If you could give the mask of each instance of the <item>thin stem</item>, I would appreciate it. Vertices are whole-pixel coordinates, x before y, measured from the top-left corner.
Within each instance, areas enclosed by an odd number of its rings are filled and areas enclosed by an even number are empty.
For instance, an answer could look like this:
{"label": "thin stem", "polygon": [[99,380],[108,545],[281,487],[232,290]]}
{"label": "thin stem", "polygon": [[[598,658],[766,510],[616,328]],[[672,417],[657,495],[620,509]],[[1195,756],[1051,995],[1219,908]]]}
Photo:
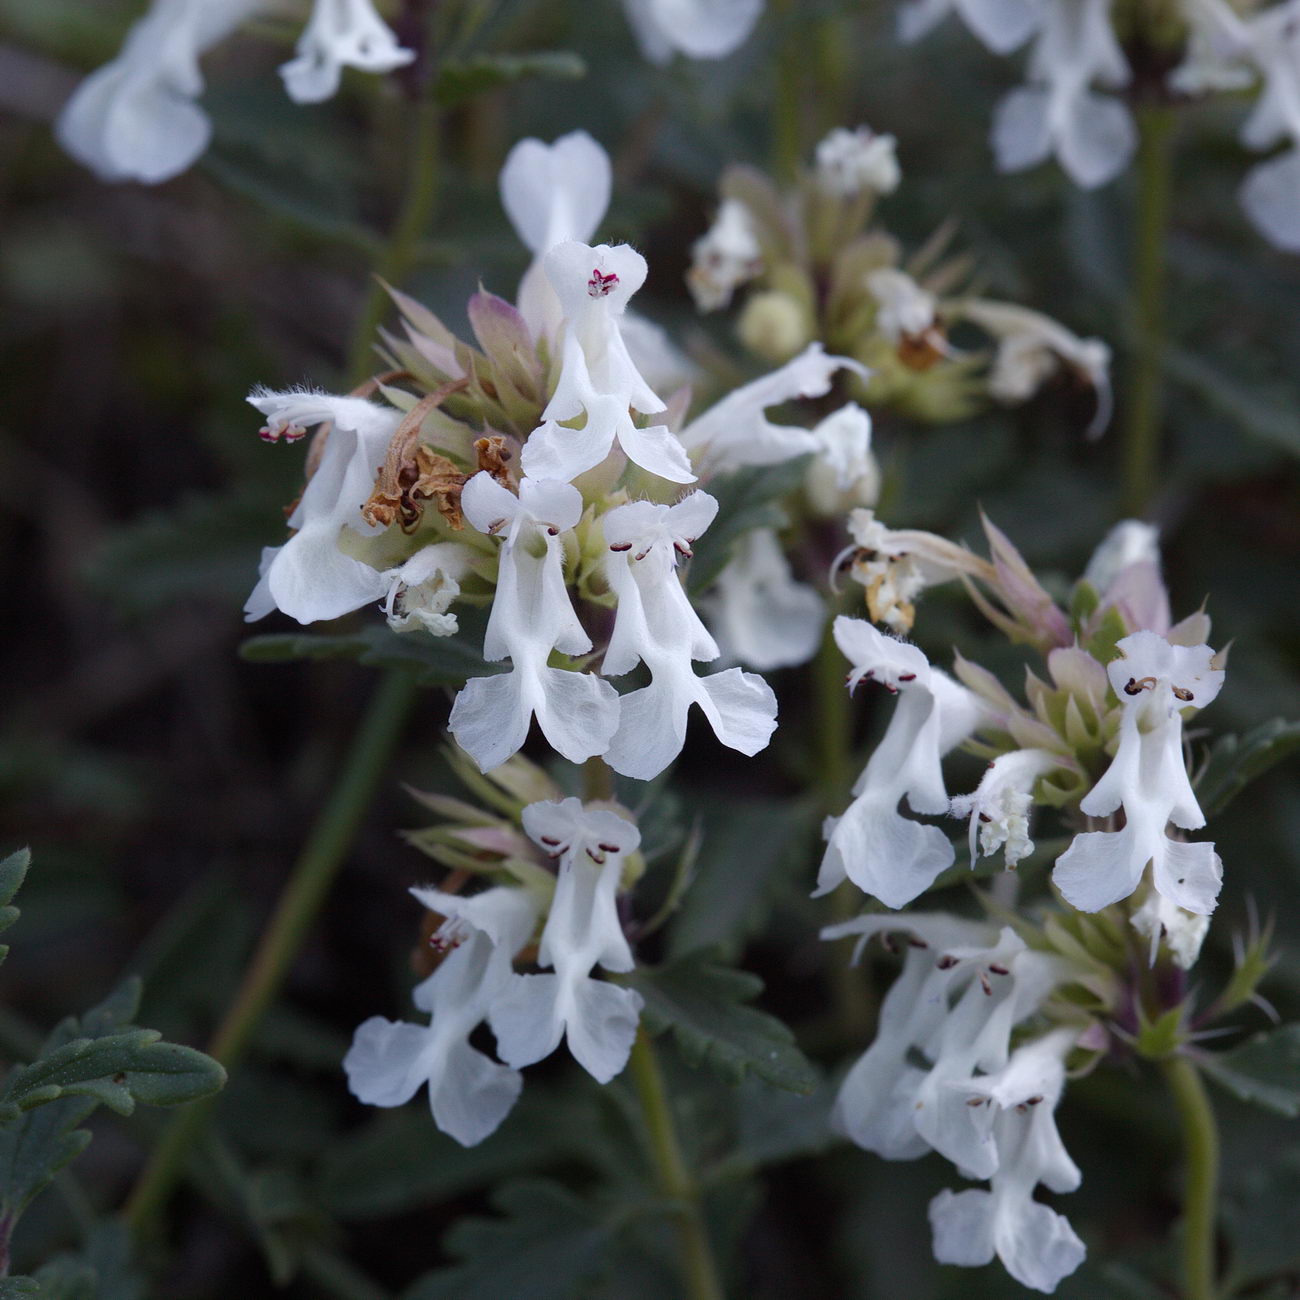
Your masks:
{"label": "thin stem", "polygon": [[702,1214],[699,1189],[684,1159],[675,1126],[669,1099],[654,1047],[645,1029],[640,1027],[631,1053],[629,1068],[642,1110],[651,1147],[659,1190],[673,1205],[687,1300],[723,1300],[724,1296]]}
{"label": "thin stem", "polygon": [[[813,686],[816,788],[824,815],[842,814],[850,796],[851,783],[852,711],[845,687],[845,660],[834,641],[829,621],[813,667]],[[871,997],[862,972],[849,965],[846,959],[831,962],[832,994],[840,1031],[849,1044],[864,1042],[872,1021]],[[845,881],[830,897],[833,920],[844,921],[857,914],[861,901],[860,893],[851,882]]]}
{"label": "thin stem", "polygon": [[[395,671],[383,679],[374,694],[343,769],[295,865],[268,926],[208,1052],[229,1070],[238,1062],[291,967],[365,815],[400,735],[416,690],[411,676]],[[213,1100],[187,1106],[173,1119],[140,1178],[126,1207],[127,1220],[138,1233],[146,1230],[166,1202],[187,1161],[191,1147],[209,1121]]]}
{"label": "thin stem", "polygon": [[776,61],[776,83],[774,99],[773,152],[774,173],[780,183],[789,184],[796,179],[802,150],[802,72],[807,53],[804,43],[807,26],[798,18],[793,0],[778,0],[775,9],[779,24],[779,48]]}
{"label": "thin stem", "polygon": [[1184,1185],[1182,1257],[1184,1300],[1216,1300],[1215,1229],[1217,1188],[1220,1156],[1218,1131],[1212,1107],[1199,1071],[1193,1061],[1182,1055],[1176,1055],[1159,1062],[1173,1097],[1181,1125],[1186,1165]]}
{"label": "thin stem", "polygon": [[440,147],[441,110],[426,92],[416,105],[407,173],[407,191],[391,237],[380,260],[358,318],[348,356],[347,371],[351,381],[358,382],[369,375],[374,368],[371,357],[376,331],[389,301],[384,282],[396,286],[408,276],[416,261],[420,239],[431,223],[436,198]]}
{"label": "thin stem", "polygon": [[1149,507],[1155,488],[1162,417],[1163,364],[1166,327],[1166,261],[1165,252],[1173,174],[1173,144],[1176,121],[1175,111],[1164,103],[1139,105],[1138,202],[1134,264],[1135,306],[1132,366],[1124,433],[1122,507],[1126,516],[1140,516]]}

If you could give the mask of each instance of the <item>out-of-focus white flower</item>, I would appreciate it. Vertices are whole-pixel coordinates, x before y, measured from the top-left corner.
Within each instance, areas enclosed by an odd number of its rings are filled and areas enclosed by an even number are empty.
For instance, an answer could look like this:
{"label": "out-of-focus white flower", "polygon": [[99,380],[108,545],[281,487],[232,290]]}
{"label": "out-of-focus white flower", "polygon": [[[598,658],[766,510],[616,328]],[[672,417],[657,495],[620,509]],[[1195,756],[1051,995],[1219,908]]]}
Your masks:
{"label": "out-of-focus white flower", "polygon": [[371,0],[315,0],[312,14],[297,43],[295,58],[282,66],[280,72],[290,98],[299,103],[314,103],[330,98],[337,92],[343,67],[352,67],[369,72],[387,72],[410,63],[415,57],[414,51],[399,46],[395,36],[378,15]]}
{"label": "out-of-focus white flower", "polygon": [[887,340],[896,345],[906,340],[924,338],[934,328],[937,305],[934,295],[921,288],[911,276],[894,268],[880,267],[866,276],[866,287],[878,304],[876,327]]}
{"label": "out-of-focus white flower", "polygon": [[471,678],[455,700],[448,724],[458,743],[485,772],[499,766],[522,746],[534,715],[551,746],[574,763],[604,752],[618,723],[618,698],[613,688],[596,676],[547,666],[552,649],[571,656],[588,652],[593,646],[575,614],[565,584],[559,535],[577,524],[582,511],[582,496],[569,483],[522,479],[517,497],[483,471],[465,483],[460,501],[466,518],[478,531],[503,536],[497,585],[484,642],[484,656],[488,661],[511,660],[511,673]]}
{"label": "out-of-focus white flower", "polygon": [[70,154],[106,181],[135,180],[150,184],[162,182],[184,171],[208,147],[212,123],[195,102],[204,85],[198,62],[201,55],[232,32],[260,4],[260,0],[157,0],[131,29],[118,56],[85,79],[62,110],[55,129],[60,143]]}
{"label": "out-of-focus white flower", "polygon": [[953,798],[951,808],[954,816],[968,818],[972,868],[979,856],[990,856],[1003,848],[1006,867],[1010,869],[1034,851],[1029,829],[1033,787],[1038,778],[1061,764],[1060,757],[1042,749],[1027,748],[1002,754],[991,762],[973,794]]}
{"label": "out-of-focus white flower", "polygon": [[830,892],[846,878],[893,909],[901,907],[926,890],[955,857],[951,842],[941,829],[907,819],[898,809],[904,795],[913,812],[936,815],[949,811],[950,800],[944,786],[940,757],[974,731],[982,711],[974,695],[932,666],[917,647],[884,635],[864,620],[838,616],[833,627],[836,643],[851,662],[850,691],[863,679],[872,679],[899,697],[890,724],[853,789],[855,799],[842,816],[826,820],[827,847],[819,872],[815,897]]}
{"label": "out-of-focus white flower", "polygon": [[1062,1028],[1022,1045],[998,1073],[968,1083],[968,1111],[981,1118],[998,1159],[987,1190],[943,1191],[931,1202],[929,1213],[934,1235],[934,1254],[941,1263],[980,1267],[998,1257],[1014,1279],[1033,1290],[1049,1293],[1082,1263],[1087,1251],[1065,1218],[1032,1197],[1039,1182],[1058,1194],[1077,1189],[1081,1174],[1067,1153],[1055,1125],[1054,1112],[1064,1084],[1064,1060],[1076,1040],[1076,1031]]}
{"label": "out-of-focus white flower", "polygon": [[459,580],[468,570],[475,554],[470,548],[456,543],[442,542],[424,546],[402,565],[383,574],[389,585],[384,603],[384,611],[389,625],[395,632],[421,630],[438,637],[455,635],[458,630],[457,615],[448,611],[460,591]]}
{"label": "out-of-focus white flower", "polygon": [[1116,608],[1130,630],[1148,630],[1164,635],[1170,631],[1171,618],[1168,593],[1161,576],[1160,565],[1159,533],[1157,527],[1138,520],[1124,520],[1113,527],[1090,558],[1082,579],[1097,593],[1101,608]]}
{"label": "out-of-focus white flower", "polygon": [[998,348],[989,377],[989,391],[996,400],[1009,404],[1019,404],[1031,398],[1047,380],[1063,368],[1089,383],[1095,392],[1097,407],[1086,434],[1090,437],[1100,436],[1109,423],[1113,407],[1110,374],[1111,349],[1098,338],[1080,338],[1049,316],[1012,304],[974,298],[956,306],[955,313],[980,326],[998,340]]}
{"label": "out-of-focus white flower", "polygon": [[523,825],[529,836],[559,862],[559,872],[550,912],[539,943],[538,963],[555,968],[553,974],[512,975],[509,990],[491,1007],[490,1020],[503,1059],[518,1068],[549,1056],[565,1036],[576,1060],[602,1084],[623,1070],[636,1034],[642,1000],[637,992],[591,977],[595,964],[617,973],[633,970],[634,961],[618,917],[616,898],[625,857],[640,846],[638,828],[609,810],[587,809],[573,797],[558,802],[533,803],[523,810]]}
{"label": "out-of-focus white flower", "polygon": [[609,581],[618,598],[616,621],[603,662],[604,674],[619,677],[643,661],[651,674],[651,684],[621,697],[619,726],[604,759],[618,773],[648,781],[675,759],[684,742],[688,712],[697,703],[722,743],[750,756],[765,747],[775,726],[776,698],[761,677],[733,668],[701,678],[694,673],[692,662],[718,659],[720,651],[688,600],[676,570],[677,554],[690,555],[691,545],[717,514],[717,501],[697,491],[672,506],[637,501],[608,511],[602,521],[610,553],[605,566]]}
{"label": "out-of-focus white flower", "polygon": [[1210,842],[1189,843],[1168,838],[1167,823],[1189,830],[1204,826],[1205,819],[1190,784],[1183,754],[1181,708],[1208,706],[1220,691],[1225,673],[1214,665],[1214,653],[1208,645],[1178,646],[1152,631],[1140,631],[1118,641],[1119,656],[1107,666],[1108,678],[1123,707],[1118,750],[1109,768],[1079,806],[1089,817],[1105,817],[1124,807],[1125,824],[1122,830],[1081,832],[1056,863],[1053,879],[1068,902],[1083,911],[1093,912],[1134,893],[1150,862],[1155,890],[1174,905],[1203,916],[1213,910],[1221,882],[1222,865]]}
{"label": "out-of-focus white flower", "polygon": [[297,441],[309,427],[330,422],[322,456],[287,524],[295,533],[283,546],[263,549],[258,583],[245,605],[246,620],[254,621],[278,609],[304,624],[338,617],[384,596],[391,580],[371,566],[344,553],[338,545],[344,527],[364,537],[380,533],[383,528],[365,523],[360,510],[371,494],[380,465],[401,418],[400,412],[357,397],[341,397],[307,391],[273,392],[257,389],[248,399],[266,418],[262,436],[269,441]]}
{"label": "out-of-focus white flower", "polygon": [[1143,903],[1130,917],[1131,923],[1137,931],[1150,939],[1150,963],[1154,964],[1162,935],[1166,940],[1175,965],[1188,971],[1196,962],[1210,923],[1209,915],[1192,913],[1180,908],[1153,889]]}
{"label": "out-of-focus white flower", "polygon": [[352,1093],[365,1103],[388,1108],[406,1103],[423,1083],[428,1085],[431,1110],[437,1127],[465,1146],[475,1145],[494,1132],[514,1104],[523,1085],[520,1074],[470,1046],[469,1037],[510,987],[512,959],[532,935],[537,915],[536,903],[525,890],[501,886],[469,898],[416,887],[411,892],[428,908],[448,918],[433,940],[437,946],[454,949],[412,994],[416,1007],[432,1016],[428,1027],[373,1017],[359,1026],[343,1063]]}
{"label": "out-of-focus white flower", "polygon": [[1030,85],[1008,92],[996,109],[991,141],[1000,171],[1018,171],[1045,161],[1053,153],[1075,183],[1088,189],[1104,184],[1126,168],[1136,146],[1136,130],[1129,110],[1117,99],[1097,94],[1090,88],[1094,82],[1111,87],[1125,86],[1131,75],[1110,23],[1110,0],[1045,0],[1041,24],[1029,61]]}
{"label": "out-of-focus white flower", "polygon": [[[577,241],[554,246],[544,255],[545,270],[558,297],[564,320],[563,364],[557,387],[543,414],[545,422],[529,436],[522,451],[522,465],[529,476],[567,482],[604,461],[616,440],[630,460],[649,472],[679,484],[695,480],[681,444],[665,425],[636,428],[629,407],[648,415],[662,412],[666,407],[641,376],[628,353],[618,325],[629,299],[646,279],[646,259],[626,245],[590,247]],[[581,429],[563,428],[560,423],[584,415],[586,422]]]}
{"label": "out-of-focus white flower", "polygon": [[737,544],[732,558],[719,575],[714,589],[703,605],[724,659],[762,671],[807,663],[817,651],[826,614],[824,601],[812,587],[796,581],[773,529],[761,528],[748,531]]}
{"label": "out-of-focus white flower", "polygon": [[896,138],[891,134],[877,134],[864,125],[852,130],[841,127],[834,128],[815,148],[815,178],[820,188],[827,193],[841,198],[850,198],[865,192],[888,195],[897,188],[902,177],[896,154]]}
{"label": "out-of-focus white flower", "polygon": [[667,64],[676,52],[695,59],[719,59],[733,52],[747,39],[762,12],[764,0],[623,0],[624,8],[643,55],[656,64]]}
{"label": "out-of-focus white flower", "polygon": [[834,425],[819,431],[776,424],[766,418],[765,410],[796,398],[824,396],[830,389],[833,375],[843,368],[865,376],[866,368],[846,357],[828,356],[817,341],[785,365],[733,391],[680,431],[680,443],[713,473],[748,465],[772,465],[809,453],[835,454],[846,467],[854,460],[853,437],[841,438],[843,430]]}
{"label": "out-of-focus white flower", "polygon": [[869,414],[855,403],[849,402],[824,419],[811,431],[816,457],[810,465],[806,487],[813,506],[822,514],[841,513],[847,501],[853,506],[874,502],[879,493],[880,479],[879,469],[871,448],[872,425]]}
{"label": "out-of-focus white flower", "polygon": [[954,10],[975,36],[993,52],[1003,54],[1009,53],[1023,43],[1039,24],[1041,11],[1039,3],[1034,0],[905,0],[899,12],[899,36],[905,42],[910,43],[926,35]]}
{"label": "out-of-focus white flower", "polygon": [[762,270],[761,250],[748,208],[738,199],[724,199],[709,230],[692,244],[692,263],[687,275],[687,283],[699,310],[706,312],[721,309],[729,304],[736,288],[757,276]]}

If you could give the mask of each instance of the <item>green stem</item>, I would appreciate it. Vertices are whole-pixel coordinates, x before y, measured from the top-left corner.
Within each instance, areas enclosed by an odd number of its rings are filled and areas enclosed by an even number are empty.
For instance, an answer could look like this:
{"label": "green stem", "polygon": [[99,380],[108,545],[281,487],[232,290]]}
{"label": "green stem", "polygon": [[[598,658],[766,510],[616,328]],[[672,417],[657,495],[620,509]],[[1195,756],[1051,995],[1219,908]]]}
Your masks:
{"label": "green stem", "polygon": [[669,1099],[654,1047],[645,1029],[640,1027],[631,1053],[629,1068],[642,1110],[651,1147],[659,1190],[673,1205],[687,1300],[723,1300],[724,1296],[702,1214],[699,1189],[684,1159],[674,1122]]}
{"label": "green stem", "polygon": [[1217,1186],[1220,1157],[1218,1132],[1212,1107],[1199,1071],[1187,1056],[1176,1055],[1159,1062],[1173,1097],[1181,1125],[1186,1164],[1184,1187],[1182,1261],[1185,1300],[1215,1300],[1215,1229]]}
{"label": "green stem", "polygon": [[1154,495],[1162,418],[1163,363],[1166,327],[1166,243],[1173,175],[1173,142],[1177,116],[1167,104],[1145,104],[1138,108],[1139,133],[1137,223],[1134,262],[1135,309],[1132,365],[1124,433],[1122,507],[1126,516],[1135,517],[1145,513]]}
{"label": "green stem", "polygon": [[[816,789],[824,815],[840,815],[849,801],[852,781],[852,711],[845,687],[845,661],[830,632],[834,609],[813,666],[813,677]],[[862,970],[854,969],[846,959],[831,961],[832,994],[840,1030],[846,1042],[855,1044],[863,1042],[872,1028],[872,1003]],[[830,897],[833,919],[838,922],[856,916],[862,903],[860,891],[847,880]]]}
{"label": "green stem", "polygon": [[[356,736],[350,755],[295,865],[268,926],[208,1052],[229,1070],[240,1060],[269,1005],[276,996],[322,904],[370,804],[400,735],[416,690],[412,677],[395,671],[380,682]],[[171,1122],[141,1176],[126,1207],[127,1220],[138,1233],[146,1230],[165,1204],[188,1159],[192,1145],[207,1124],[214,1102],[210,1100],[184,1107]]]}
{"label": "green stem", "polygon": [[431,222],[436,198],[440,147],[441,110],[426,92],[415,107],[407,176],[407,191],[393,231],[377,268],[358,318],[348,355],[347,372],[354,382],[359,382],[375,369],[371,359],[377,328],[390,301],[384,283],[397,286],[408,276],[417,259],[419,243]]}
{"label": "green stem", "polygon": [[794,0],[778,0],[775,9],[779,25],[779,47],[776,62],[776,83],[774,100],[773,147],[774,174],[780,184],[790,184],[796,179],[802,152],[802,119],[801,86],[803,65],[807,57],[806,40],[806,23],[798,16]]}

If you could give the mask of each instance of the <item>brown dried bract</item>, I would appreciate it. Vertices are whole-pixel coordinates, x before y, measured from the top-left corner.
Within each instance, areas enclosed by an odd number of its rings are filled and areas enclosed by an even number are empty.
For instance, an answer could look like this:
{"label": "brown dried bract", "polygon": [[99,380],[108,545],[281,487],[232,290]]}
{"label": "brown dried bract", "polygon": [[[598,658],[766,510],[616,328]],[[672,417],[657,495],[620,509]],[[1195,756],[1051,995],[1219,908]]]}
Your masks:
{"label": "brown dried bract", "polygon": [[898,357],[906,367],[914,371],[923,372],[931,368],[948,354],[947,338],[942,326],[937,323],[919,334],[905,334],[900,338],[897,348]]}
{"label": "brown dried bract", "polygon": [[499,435],[491,435],[477,439],[474,444],[479,470],[488,472],[500,484],[513,492],[516,490],[510,472],[508,462],[513,459],[513,453],[508,446],[505,438]]}

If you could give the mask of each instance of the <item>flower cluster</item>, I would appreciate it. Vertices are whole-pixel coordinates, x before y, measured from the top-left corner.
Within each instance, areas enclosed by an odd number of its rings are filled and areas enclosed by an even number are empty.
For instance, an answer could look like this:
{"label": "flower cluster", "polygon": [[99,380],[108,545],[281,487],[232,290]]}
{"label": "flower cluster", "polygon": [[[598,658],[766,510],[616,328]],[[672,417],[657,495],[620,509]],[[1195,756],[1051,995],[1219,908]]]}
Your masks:
{"label": "flower cluster", "polygon": [[[872,409],[887,406],[928,421],[960,420],[988,398],[1003,404],[1022,404],[1060,371],[1088,384],[1098,396],[1092,433],[1099,433],[1109,420],[1109,349],[1100,340],[1079,338],[1057,322],[1035,311],[961,291],[971,269],[967,260],[945,256],[953,231],[945,226],[916,254],[906,258],[898,241],[874,222],[878,200],[896,190],[901,178],[893,137],[837,127],[817,146],[814,164],[792,191],[781,191],[753,168],[734,166],[724,171],[715,223],[694,245],[688,285],[701,312],[727,307],[742,288],[747,295],[736,326],[742,343],[765,360],[786,361],[815,339],[864,365],[851,388]],[[964,327],[981,347],[956,346],[951,335]]]}
{"label": "flower cluster", "polygon": [[[1137,134],[1130,109],[1115,95],[1098,94],[1095,87],[1121,91],[1135,82],[1134,63],[1142,60],[1141,81],[1170,102],[1259,87],[1259,96],[1239,135],[1243,144],[1256,151],[1287,143],[1287,150],[1251,169],[1239,192],[1242,206],[1259,231],[1280,248],[1300,251],[1300,41],[1295,0],[1283,0],[1266,7],[1234,6],[1222,0],[1181,0],[1175,5],[1130,12],[1105,0],[1014,0],[1010,4],[970,0],[955,6],[966,25],[993,52],[1006,55],[1031,40],[1027,85],[1009,92],[996,107],[990,142],[1000,171],[1019,171],[1054,157],[1076,184],[1089,188],[1105,184],[1127,168],[1136,148]],[[925,36],[954,6],[947,0],[904,0],[898,27],[905,42]]]}

